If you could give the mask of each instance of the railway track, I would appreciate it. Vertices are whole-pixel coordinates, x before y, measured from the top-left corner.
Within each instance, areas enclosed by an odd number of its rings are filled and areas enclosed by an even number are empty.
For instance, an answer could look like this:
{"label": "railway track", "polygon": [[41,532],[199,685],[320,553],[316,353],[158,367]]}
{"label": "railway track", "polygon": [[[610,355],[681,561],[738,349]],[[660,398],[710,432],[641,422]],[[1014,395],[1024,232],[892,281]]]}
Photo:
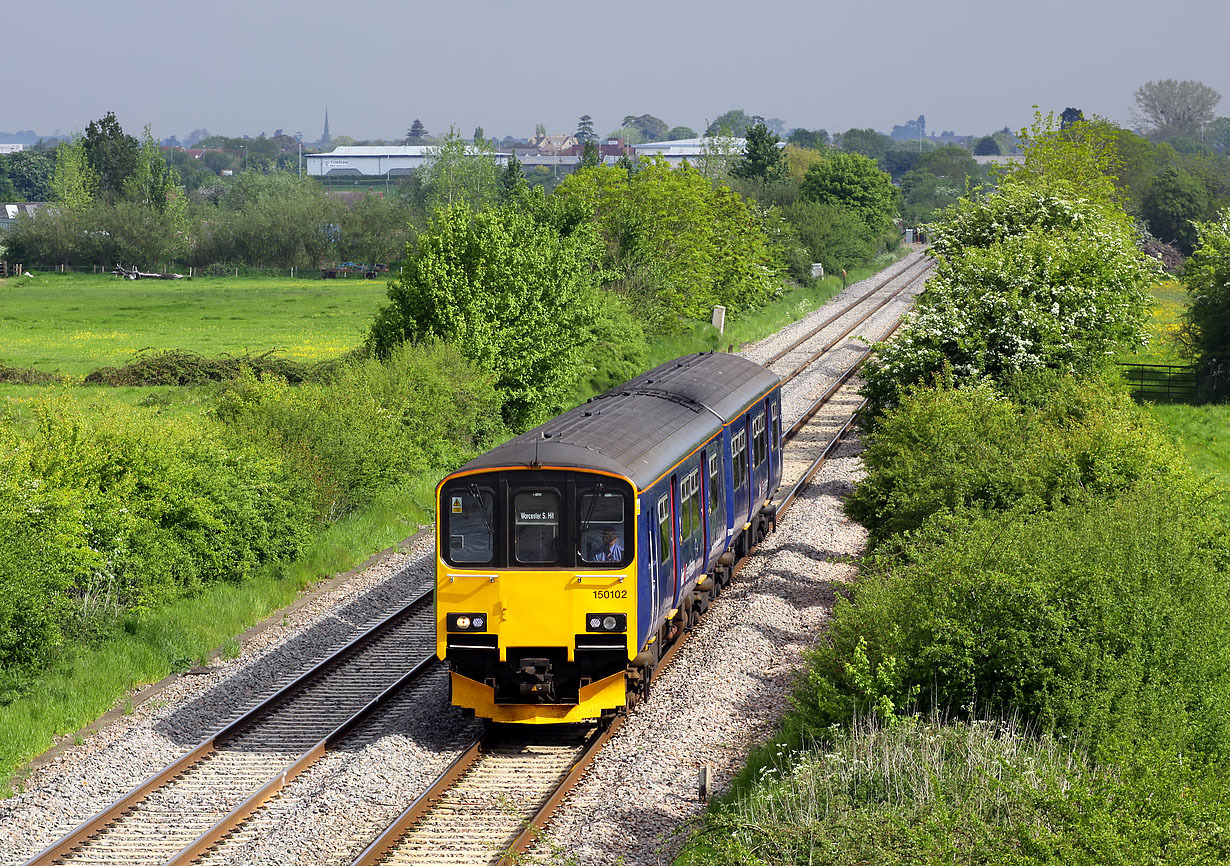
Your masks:
{"label": "railway track", "polygon": [[[510,866],[533,846],[555,810],[580,779],[588,765],[623,724],[624,716],[605,726],[582,725],[529,730],[496,726],[479,738],[365,849],[350,866],[402,865],[431,866]],[[847,410],[836,413],[841,422],[817,417],[823,408],[830,406],[872,351],[868,346],[806,410],[784,436],[785,442],[798,445],[788,451],[783,470],[783,493],[778,500],[777,515],[784,514],[849,432],[864,401],[853,399]],[[916,283],[930,268],[929,264],[921,269],[906,268],[879,284],[877,290],[910,271],[909,280],[892,289],[888,301]],[[801,372],[886,304],[887,300],[865,313],[822,353],[810,353],[795,372]],[[665,669],[684,645],[689,632],[684,631],[665,654],[657,670]],[[899,319],[878,335],[876,342],[887,340],[898,327]],[[822,330],[823,324],[794,345],[801,345]],[[735,565],[738,571],[750,555]]]}
{"label": "railway track", "polygon": [[286,686],[26,862],[25,866],[56,864],[178,864],[190,862],[239,825],[368,718],[438,663],[435,658],[434,612],[430,590],[393,613]]}

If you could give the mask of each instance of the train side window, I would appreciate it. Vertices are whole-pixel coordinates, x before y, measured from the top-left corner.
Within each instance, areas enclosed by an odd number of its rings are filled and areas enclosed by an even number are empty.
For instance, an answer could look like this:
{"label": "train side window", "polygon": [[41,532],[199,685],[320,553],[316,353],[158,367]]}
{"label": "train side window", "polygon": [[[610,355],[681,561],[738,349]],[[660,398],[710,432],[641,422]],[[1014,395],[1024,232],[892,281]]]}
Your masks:
{"label": "train side window", "polygon": [[753,419],[753,466],[758,469],[764,462],[767,456],[767,441],[765,419],[765,415],[762,414]]}
{"label": "train side window", "polygon": [[660,498],[657,505],[658,519],[658,531],[659,563],[665,566],[671,559],[673,546],[669,494]]}
{"label": "train side window", "polygon": [[446,509],[448,533],[448,560],[455,563],[484,563],[492,561],[494,549],[494,492],[488,488],[479,488],[472,486],[470,490],[460,489],[446,492],[442,499],[442,508]]}
{"label": "train side window", "polygon": [[746,482],[747,476],[746,445],[746,430],[740,430],[732,436],[731,447],[733,488],[737,490],[743,487]]}
{"label": "train side window", "polygon": [[712,519],[719,513],[721,502],[721,475],[718,454],[709,454],[709,513]]}
{"label": "train side window", "polygon": [[560,554],[560,497],[558,492],[545,490],[520,491],[514,495],[514,557],[519,564],[544,564],[558,562]]}
{"label": "train side window", "polygon": [[700,494],[699,470],[694,470],[685,480],[689,490],[689,501],[687,506],[689,514],[689,527],[688,538],[698,534],[702,529]]}

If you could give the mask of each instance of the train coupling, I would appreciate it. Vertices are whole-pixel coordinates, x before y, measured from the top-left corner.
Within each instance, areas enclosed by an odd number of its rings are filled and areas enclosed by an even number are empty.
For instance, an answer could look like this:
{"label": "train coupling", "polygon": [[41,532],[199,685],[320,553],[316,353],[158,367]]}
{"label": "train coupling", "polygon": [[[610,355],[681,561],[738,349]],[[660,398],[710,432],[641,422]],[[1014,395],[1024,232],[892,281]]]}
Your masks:
{"label": "train coupling", "polygon": [[546,658],[521,658],[518,663],[518,672],[521,678],[519,685],[520,693],[526,696],[535,696],[550,702],[555,701],[555,684],[551,661]]}

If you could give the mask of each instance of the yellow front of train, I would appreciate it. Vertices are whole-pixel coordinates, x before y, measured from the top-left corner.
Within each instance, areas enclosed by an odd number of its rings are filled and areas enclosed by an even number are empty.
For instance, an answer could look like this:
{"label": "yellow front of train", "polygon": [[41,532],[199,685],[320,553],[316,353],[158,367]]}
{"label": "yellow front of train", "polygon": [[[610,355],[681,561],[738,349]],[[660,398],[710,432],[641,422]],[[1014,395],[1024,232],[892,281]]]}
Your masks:
{"label": "yellow front of train", "polygon": [[510,467],[450,475],[437,488],[437,655],[449,663],[451,702],[481,718],[507,723],[548,724],[594,720],[625,706],[627,663],[636,656],[636,500],[631,482],[613,475],[568,469]]}

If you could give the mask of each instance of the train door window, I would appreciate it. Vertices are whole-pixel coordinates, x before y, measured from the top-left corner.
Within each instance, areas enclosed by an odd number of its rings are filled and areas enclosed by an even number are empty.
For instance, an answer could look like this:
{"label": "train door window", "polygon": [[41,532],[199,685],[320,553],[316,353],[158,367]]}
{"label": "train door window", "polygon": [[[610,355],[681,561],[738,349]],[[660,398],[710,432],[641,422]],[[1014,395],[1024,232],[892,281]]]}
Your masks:
{"label": "train door window", "polygon": [[746,430],[740,430],[732,436],[731,446],[733,487],[736,491],[742,488],[746,482],[748,472],[747,467],[747,443]]}
{"label": "train door window", "polygon": [[553,490],[518,491],[514,497],[514,556],[517,562],[523,564],[544,564],[558,562],[560,554],[560,494]]}
{"label": "train door window", "polygon": [[693,530],[692,511],[691,507],[694,499],[689,477],[684,478],[680,485],[680,539],[686,540],[691,537]]}
{"label": "train door window", "polygon": [[701,531],[702,527],[700,504],[700,489],[699,470],[695,470],[685,478],[684,483],[688,492],[689,497],[685,505],[689,529],[685,536],[691,538]]}
{"label": "train door window", "polygon": [[588,563],[620,563],[627,559],[625,532],[625,496],[619,492],[604,490],[600,486],[592,492],[584,493],[579,497],[579,551],[581,559]]}
{"label": "train door window", "polygon": [[711,525],[715,523],[721,507],[721,474],[718,454],[710,454],[708,459],[709,485],[709,498],[708,507]]}
{"label": "train door window", "polygon": [[447,559],[454,563],[486,563],[492,561],[494,549],[494,492],[490,489],[471,485],[467,488],[448,490],[442,496],[442,507],[446,514],[446,524],[448,528],[448,546]]}
{"label": "train door window", "polygon": [[671,561],[673,548],[670,500],[669,493],[660,498],[657,505],[658,521],[658,531],[659,565],[666,565]]}
{"label": "train door window", "polygon": [[752,425],[753,431],[753,467],[757,469],[763,464],[767,456],[767,439],[765,419],[766,415],[762,414],[753,419]]}
{"label": "train door window", "polygon": [[774,451],[780,451],[781,447],[781,429],[778,404],[774,403],[770,408],[772,424],[773,447]]}

